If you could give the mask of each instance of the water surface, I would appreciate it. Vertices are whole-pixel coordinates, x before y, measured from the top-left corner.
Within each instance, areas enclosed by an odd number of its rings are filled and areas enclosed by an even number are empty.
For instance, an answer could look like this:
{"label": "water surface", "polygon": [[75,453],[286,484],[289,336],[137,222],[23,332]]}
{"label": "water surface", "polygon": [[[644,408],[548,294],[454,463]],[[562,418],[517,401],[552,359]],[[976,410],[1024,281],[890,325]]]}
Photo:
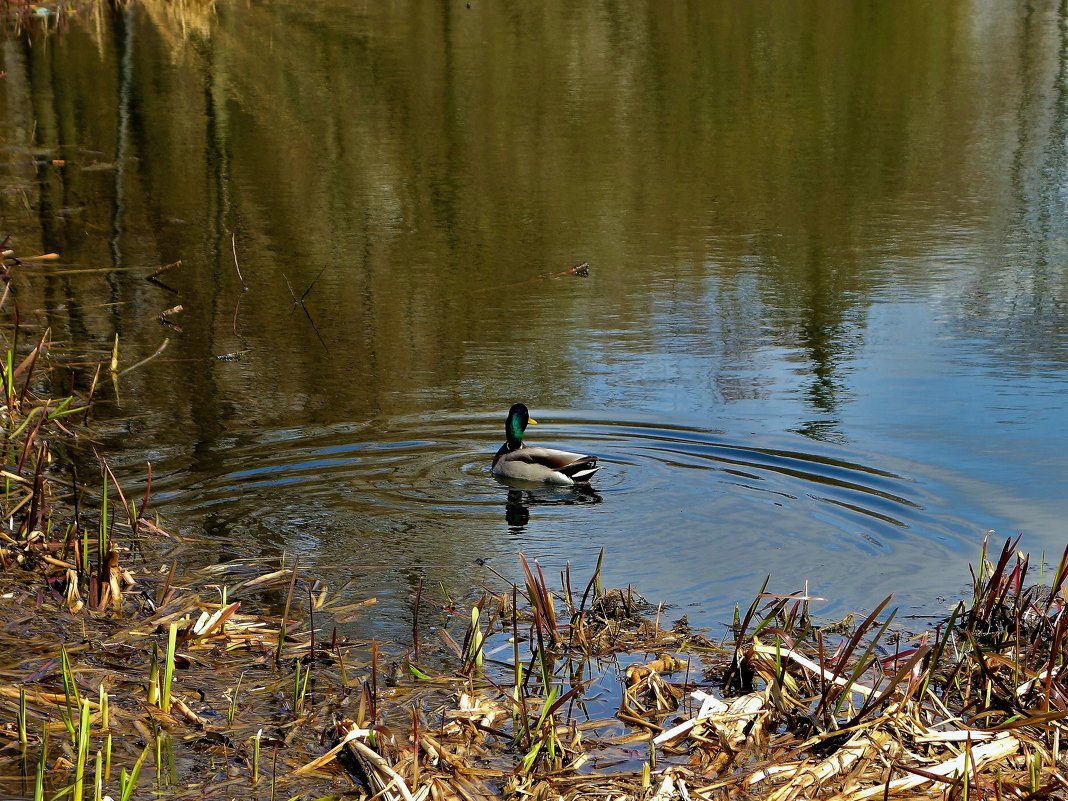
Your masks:
{"label": "water surface", "polygon": [[[1054,3],[832,3],[513,5],[477,2],[364,4],[270,0],[248,4],[89,6],[78,16],[8,26],[3,45],[0,224],[22,251],[58,251],[63,260],[21,272],[16,301],[89,359],[106,359],[118,333],[125,366],[170,341],[162,356],[124,377],[101,409],[104,445],[132,486],[152,461],[159,508],[174,529],[206,539],[201,560],[265,553],[300,554],[302,567],[381,601],[373,631],[397,634],[419,577],[460,596],[496,571],[515,577],[517,551],[584,577],[604,546],[610,583],[628,583],[708,626],[726,618],[771,574],[775,591],[810,588],[828,616],[875,605],[889,592],[914,612],[937,612],[963,588],[985,531],[1024,535],[1023,547],[1049,555],[1064,548],[1068,340],[1065,12]],[[487,472],[509,404],[523,399],[541,422],[530,437],[604,459],[591,491],[503,486]],[[587,260],[589,278],[560,274]],[[180,259],[153,284],[144,277]]]}

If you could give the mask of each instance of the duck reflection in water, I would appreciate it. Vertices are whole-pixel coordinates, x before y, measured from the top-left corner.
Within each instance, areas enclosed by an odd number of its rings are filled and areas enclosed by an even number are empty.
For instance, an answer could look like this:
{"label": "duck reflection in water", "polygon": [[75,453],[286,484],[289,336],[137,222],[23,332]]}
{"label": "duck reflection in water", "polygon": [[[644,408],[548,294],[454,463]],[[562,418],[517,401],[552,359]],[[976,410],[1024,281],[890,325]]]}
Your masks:
{"label": "duck reflection in water", "polygon": [[590,486],[589,481],[599,469],[597,457],[543,447],[531,447],[522,442],[527,425],[536,425],[524,403],[515,403],[509,410],[505,423],[506,440],[493,457],[491,468],[493,474],[498,481],[509,486],[505,508],[506,521],[513,531],[522,531],[530,521],[530,506],[547,505],[572,505],[580,503],[599,503],[603,499]]}
{"label": "duck reflection in water", "polygon": [[[515,534],[525,529],[530,520],[530,508],[540,506],[560,506],[601,503],[604,499],[588,485],[577,485],[566,489],[545,487],[529,488],[529,482],[517,482],[508,489],[505,507],[505,520]],[[514,482],[502,482],[510,485]]]}

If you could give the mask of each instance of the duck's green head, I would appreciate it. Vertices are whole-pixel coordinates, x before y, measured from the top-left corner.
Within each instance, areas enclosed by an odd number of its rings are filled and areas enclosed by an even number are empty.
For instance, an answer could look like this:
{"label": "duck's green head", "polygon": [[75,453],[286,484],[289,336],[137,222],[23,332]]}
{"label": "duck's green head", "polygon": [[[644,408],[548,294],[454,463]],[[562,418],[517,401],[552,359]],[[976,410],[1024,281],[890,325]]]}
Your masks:
{"label": "duck's green head", "polygon": [[528,424],[532,424],[536,425],[537,421],[530,417],[526,406],[521,403],[516,403],[510,409],[506,421],[506,436],[509,447],[514,449],[520,446],[524,432]]}

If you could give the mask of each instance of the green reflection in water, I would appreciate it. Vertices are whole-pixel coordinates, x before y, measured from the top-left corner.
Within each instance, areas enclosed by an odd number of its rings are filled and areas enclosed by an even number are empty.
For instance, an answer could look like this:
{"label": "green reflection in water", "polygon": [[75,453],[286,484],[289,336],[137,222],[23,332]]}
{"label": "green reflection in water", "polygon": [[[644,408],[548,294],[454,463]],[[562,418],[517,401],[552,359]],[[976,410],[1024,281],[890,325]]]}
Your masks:
{"label": "green reflection in water", "polygon": [[[292,447],[269,432],[287,432],[299,443],[338,423],[375,421],[362,436],[388,443],[424,436],[419,415],[469,426],[462,436],[440,435],[477,464],[469,434],[496,448],[495,418],[517,398],[535,407],[573,410],[573,421],[655,417],[745,436],[791,431],[844,448],[844,457],[904,475],[943,498],[914,529],[949,530],[958,550],[974,529],[1035,527],[1063,516],[1066,321],[1064,21],[1056,4],[803,2],[662,4],[300,3],[277,1],[252,4],[91,6],[55,31],[9,32],[3,43],[3,222],[22,248],[60,251],[64,261],[19,288],[20,307],[39,310],[58,338],[92,345],[101,359],[118,333],[129,364],[171,339],[166,355],[124,380],[120,418],[137,409],[140,421],[119,438],[126,448],[152,447],[176,477],[195,481],[234,473],[232,442],[247,445],[249,460]],[[728,510],[738,533],[765,524],[799,532],[799,547],[781,558],[825,566],[810,510],[786,503],[785,522],[758,509]],[[584,521],[586,540],[656,520],[655,502],[602,519],[611,497]],[[531,510],[503,499],[498,520],[473,526],[475,542]],[[405,536],[427,520],[404,506],[382,531]],[[677,502],[702,508],[710,487],[697,481]],[[557,274],[584,259],[593,265],[587,280]],[[178,330],[158,322],[159,312],[179,304]],[[858,539],[882,536],[852,522],[838,525]],[[709,532],[690,526],[695,561],[712,558],[694,543]],[[143,276],[178,259],[159,287]],[[804,486],[781,488],[785,498],[805,497]]]}

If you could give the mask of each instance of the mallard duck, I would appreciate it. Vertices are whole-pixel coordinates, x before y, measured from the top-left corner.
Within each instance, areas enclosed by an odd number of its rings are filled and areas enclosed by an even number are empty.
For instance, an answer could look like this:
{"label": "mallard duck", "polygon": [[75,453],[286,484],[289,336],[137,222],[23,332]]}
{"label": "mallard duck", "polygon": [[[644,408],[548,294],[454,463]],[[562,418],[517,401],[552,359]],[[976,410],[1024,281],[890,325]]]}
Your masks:
{"label": "mallard duck", "polygon": [[561,485],[586,484],[599,468],[596,457],[547,448],[525,446],[521,439],[528,424],[538,424],[529,415],[527,407],[519,402],[510,408],[505,424],[506,440],[493,458],[492,467],[493,474],[502,477],[527,481]]}

